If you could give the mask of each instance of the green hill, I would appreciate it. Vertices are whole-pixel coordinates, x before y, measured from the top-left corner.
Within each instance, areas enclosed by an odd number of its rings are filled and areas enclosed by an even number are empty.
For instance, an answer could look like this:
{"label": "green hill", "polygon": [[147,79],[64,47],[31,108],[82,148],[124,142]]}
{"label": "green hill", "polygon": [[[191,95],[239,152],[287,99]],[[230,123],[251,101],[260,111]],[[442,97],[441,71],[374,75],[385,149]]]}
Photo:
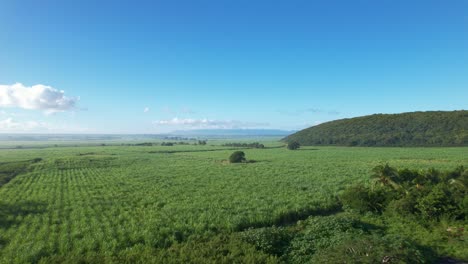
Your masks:
{"label": "green hill", "polygon": [[377,114],[328,122],[299,131],[283,139],[285,142],[296,141],[303,145],[329,145],[362,146],[468,146],[468,111],[464,110],[458,111],[439,111],[415,112],[396,114]]}

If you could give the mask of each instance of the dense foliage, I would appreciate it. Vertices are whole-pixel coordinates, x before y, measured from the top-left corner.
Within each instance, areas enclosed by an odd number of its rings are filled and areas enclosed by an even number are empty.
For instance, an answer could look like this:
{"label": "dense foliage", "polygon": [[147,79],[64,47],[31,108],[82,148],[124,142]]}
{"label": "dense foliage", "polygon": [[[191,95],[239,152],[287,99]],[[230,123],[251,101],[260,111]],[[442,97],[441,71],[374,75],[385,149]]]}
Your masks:
{"label": "dense foliage", "polygon": [[397,114],[378,114],[348,119],[344,119],[328,122],[299,131],[283,139],[288,142],[297,141],[302,145],[330,145],[353,146],[468,146],[468,110],[448,112],[439,111],[425,112],[417,112]]}
{"label": "dense foliage", "polygon": [[243,151],[235,151],[230,155],[229,160],[230,163],[240,163],[246,161],[245,154]]}
{"label": "dense foliage", "polygon": [[349,188],[341,195],[341,199],[345,207],[351,209],[356,210],[361,213],[370,212],[377,213],[390,212],[404,216],[413,215],[418,219],[425,221],[438,221],[443,218],[447,219],[464,220],[468,218],[468,198],[467,194],[468,178],[468,170],[461,166],[452,171],[442,172],[433,168],[426,170],[394,169],[387,164],[375,167],[371,185],[356,185]]}
{"label": "dense foliage", "polygon": [[287,149],[292,150],[296,150],[300,148],[300,144],[296,141],[291,141],[287,143]]}

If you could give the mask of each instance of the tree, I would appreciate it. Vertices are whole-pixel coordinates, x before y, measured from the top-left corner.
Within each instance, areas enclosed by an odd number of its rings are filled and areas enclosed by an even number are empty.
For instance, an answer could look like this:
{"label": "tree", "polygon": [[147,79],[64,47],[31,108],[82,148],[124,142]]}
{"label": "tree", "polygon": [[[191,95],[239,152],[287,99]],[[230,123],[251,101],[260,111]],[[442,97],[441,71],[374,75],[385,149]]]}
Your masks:
{"label": "tree", "polygon": [[238,163],[242,162],[246,160],[245,157],[245,153],[242,151],[236,151],[232,153],[229,158],[230,163]]}
{"label": "tree", "polygon": [[206,145],[207,143],[207,141],[205,140],[198,140],[198,144],[201,145]]}
{"label": "tree", "polygon": [[287,148],[290,150],[296,150],[300,148],[300,144],[296,141],[291,141],[293,142],[289,142],[287,145]]}

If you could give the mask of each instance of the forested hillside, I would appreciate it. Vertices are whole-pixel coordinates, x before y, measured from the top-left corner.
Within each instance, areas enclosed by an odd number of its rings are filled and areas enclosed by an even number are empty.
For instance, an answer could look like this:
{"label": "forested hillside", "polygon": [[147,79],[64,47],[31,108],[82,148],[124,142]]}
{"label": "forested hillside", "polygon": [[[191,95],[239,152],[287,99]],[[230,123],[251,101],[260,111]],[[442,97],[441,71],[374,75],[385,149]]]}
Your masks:
{"label": "forested hillside", "polygon": [[377,114],[354,118],[337,120],[325,123],[305,129],[284,138],[286,142],[296,141],[303,145],[330,145],[353,146],[468,146],[468,111],[464,110],[459,111],[443,111],[415,112],[396,114]]}

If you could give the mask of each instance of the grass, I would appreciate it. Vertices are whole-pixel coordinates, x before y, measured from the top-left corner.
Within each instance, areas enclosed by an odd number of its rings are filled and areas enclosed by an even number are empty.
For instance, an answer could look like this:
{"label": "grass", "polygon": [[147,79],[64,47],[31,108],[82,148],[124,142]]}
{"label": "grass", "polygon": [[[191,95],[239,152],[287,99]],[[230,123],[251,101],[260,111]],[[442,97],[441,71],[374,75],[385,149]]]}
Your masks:
{"label": "grass", "polygon": [[[39,157],[44,158],[0,188],[0,263],[38,262],[42,259],[48,262],[61,262],[79,257],[89,261],[110,262],[117,261],[123,256],[129,263],[149,252],[170,260],[171,253],[166,249],[175,247],[182,251],[195,240],[215,238],[222,241],[224,236],[253,227],[291,224],[300,219],[329,210],[333,211],[334,195],[343,190],[349,184],[367,181],[370,170],[375,166],[387,162],[397,167],[451,169],[459,165],[468,165],[468,148],[379,148],[305,147],[295,151],[289,151],[284,148],[244,149],[247,159],[254,159],[256,163],[242,164],[228,164],[223,163],[233,151],[231,146],[149,146],[68,147],[37,149],[10,149],[0,150],[0,162],[19,162]],[[257,254],[250,245],[231,241],[240,248],[239,255],[250,256]],[[275,261],[269,255],[259,262]],[[276,147],[279,143],[269,142],[266,147]],[[229,254],[219,257],[229,263]]]}

